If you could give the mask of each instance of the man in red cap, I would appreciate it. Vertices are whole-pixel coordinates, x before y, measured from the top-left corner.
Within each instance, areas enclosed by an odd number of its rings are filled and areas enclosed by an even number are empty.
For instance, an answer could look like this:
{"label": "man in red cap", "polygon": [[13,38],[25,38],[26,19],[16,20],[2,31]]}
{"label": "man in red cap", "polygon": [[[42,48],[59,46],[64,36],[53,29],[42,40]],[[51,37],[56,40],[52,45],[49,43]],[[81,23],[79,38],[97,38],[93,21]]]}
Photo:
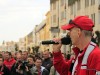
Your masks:
{"label": "man in red cap", "polygon": [[[94,24],[92,20],[86,16],[80,16],[76,17],[74,20],[70,20],[68,25],[63,25],[61,28],[64,30],[69,30],[69,35],[71,39],[72,43],[74,47],[73,46],[73,51],[74,51],[76,56],[73,68],[71,65],[68,65],[72,63],[72,62],[70,63],[65,61],[63,58],[61,54],[61,48],[62,44],[61,43],[61,39],[54,39],[55,42],[59,42],[59,44],[57,44],[53,45],[53,49],[54,61],[54,65],[57,71],[58,71],[60,75],[68,75],[69,71],[71,71],[71,75],[100,75],[100,50],[98,46],[93,42],[91,41],[93,28],[94,26]],[[72,68],[72,71],[69,69]]]}

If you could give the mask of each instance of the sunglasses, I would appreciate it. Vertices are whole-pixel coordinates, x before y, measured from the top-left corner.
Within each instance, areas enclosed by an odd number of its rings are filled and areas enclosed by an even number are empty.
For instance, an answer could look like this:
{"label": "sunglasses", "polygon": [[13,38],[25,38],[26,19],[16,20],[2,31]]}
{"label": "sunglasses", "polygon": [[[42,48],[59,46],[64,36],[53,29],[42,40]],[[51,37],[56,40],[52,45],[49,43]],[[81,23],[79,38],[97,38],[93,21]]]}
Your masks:
{"label": "sunglasses", "polygon": [[81,29],[82,29],[79,25],[74,22],[73,22],[72,18],[70,21],[69,19],[69,24],[73,24],[77,27]]}

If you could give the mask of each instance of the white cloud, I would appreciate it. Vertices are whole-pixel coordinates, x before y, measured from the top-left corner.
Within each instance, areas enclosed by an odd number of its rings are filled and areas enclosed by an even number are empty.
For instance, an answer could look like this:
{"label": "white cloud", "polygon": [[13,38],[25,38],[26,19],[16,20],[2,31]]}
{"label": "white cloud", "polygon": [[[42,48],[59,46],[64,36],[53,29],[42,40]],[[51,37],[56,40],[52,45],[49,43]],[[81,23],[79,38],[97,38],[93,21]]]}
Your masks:
{"label": "white cloud", "polygon": [[29,33],[34,27],[36,25],[40,23],[45,17],[46,12],[48,11],[50,7],[49,6],[49,0],[0,0],[0,42],[2,43],[3,40],[9,41],[11,40],[18,41],[19,38],[23,37]]}

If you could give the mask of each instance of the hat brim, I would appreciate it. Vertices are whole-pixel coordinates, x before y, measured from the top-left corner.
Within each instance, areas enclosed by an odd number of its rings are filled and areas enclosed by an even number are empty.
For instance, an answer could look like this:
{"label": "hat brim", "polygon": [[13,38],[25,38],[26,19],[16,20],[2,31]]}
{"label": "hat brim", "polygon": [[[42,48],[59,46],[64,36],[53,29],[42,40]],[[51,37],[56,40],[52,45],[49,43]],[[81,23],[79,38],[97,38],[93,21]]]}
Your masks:
{"label": "hat brim", "polygon": [[75,26],[71,24],[68,24],[66,25],[61,26],[61,29],[65,30],[69,30]]}

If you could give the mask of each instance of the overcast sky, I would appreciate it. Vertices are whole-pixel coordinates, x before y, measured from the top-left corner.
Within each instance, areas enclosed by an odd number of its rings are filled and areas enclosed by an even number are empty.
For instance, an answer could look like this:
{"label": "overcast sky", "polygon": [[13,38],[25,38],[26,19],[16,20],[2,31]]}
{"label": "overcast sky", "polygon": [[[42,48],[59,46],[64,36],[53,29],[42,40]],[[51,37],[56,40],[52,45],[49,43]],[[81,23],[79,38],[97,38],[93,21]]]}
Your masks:
{"label": "overcast sky", "polygon": [[17,41],[20,39],[18,38],[23,38],[25,36],[34,29],[35,25],[39,24],[44,18],[45,20],[45,14],[48,13],[46,12],[50,10],[50,0],[0,0],[0,44],[4,41],[2,40],[7,41]]}

